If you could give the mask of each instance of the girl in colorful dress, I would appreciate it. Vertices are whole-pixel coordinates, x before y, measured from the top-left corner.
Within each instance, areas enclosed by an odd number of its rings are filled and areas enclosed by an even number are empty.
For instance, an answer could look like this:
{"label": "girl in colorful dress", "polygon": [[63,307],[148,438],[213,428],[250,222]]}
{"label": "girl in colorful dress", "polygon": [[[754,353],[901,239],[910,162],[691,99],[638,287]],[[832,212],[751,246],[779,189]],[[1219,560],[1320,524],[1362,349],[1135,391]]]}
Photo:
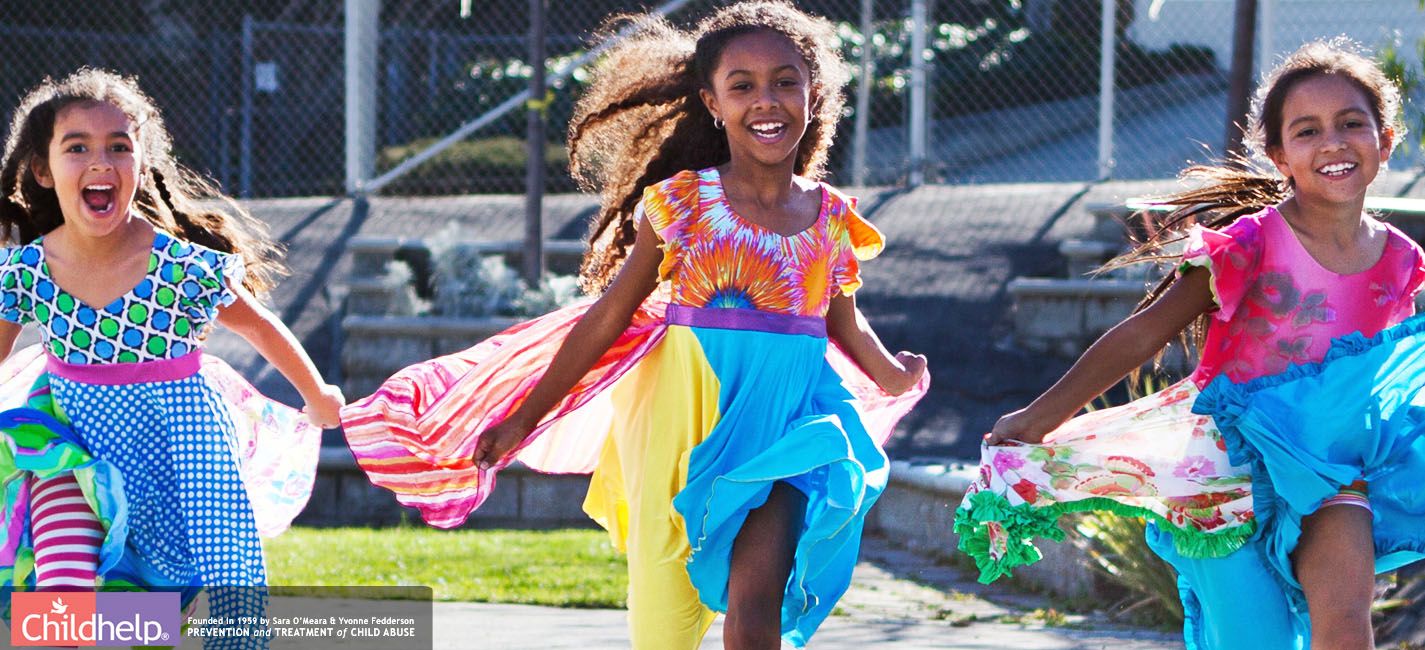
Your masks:
{"label": "girl in colorful dress", "polygon": [[[0,535],[4,586],[19,588],[181,588],[187,602],[206,584],[213,614],[226,617],[261,615],[263,598],[253,587],[267,582],[258,533],[275,534],[285,528],[309,496],[321,427],[335,426],[343,399],[338,388],[325,383],[290,331],[253,296],[271,286],[278,270],[274,247],[230,198],[223,209],[198,204],[196,199],[227,199],[172,158],[170,137],[152,100],[130,78],[85,68],[60,81],[47,80],[24,97],[14,115],[0,170],[0,226],[15,245],[0,252],[0,347],[8,356],[24,322],[40,326],[44,349],[18,352],[5,365],[3,391],[9,406],[27,396],[27,407],[0,412],[6,527]],[[242,335],[295,385],[308,405],[306,424],[294,410],[266,401],[222,362],[204,358],[199,345],[215,321]],[[207,647],[265,647],[260,639],[227,639]]]}
{"label": "girl in colorful dress", "polygon": [[[1182,207],[1135,257],[1171,258],[1161,245],[1186,238],[1178,270],[1147,297],[1136,313],[1101,337],[1057,383],[1027,407],[1001,417],[985,440],[980,480],[966,496],[956,520],[962,548],[975,557],[986,581],[1039,558],[1031,537],[1064,538],[1055,520],[1066,511],[1101,510],[1149,518],[1151,545],[1178,569],[1185,613],[1185,635],[1189,648],[1296,648],[1367,648],[1372,640],[1369,615],[1374,573],[1419,557],[1425,546],[1425,507],[1399,471],[1420,472],[1425,446],[1402,413],[1396,426],[1367,427],[1375,394],[1398,394],[1411,386],[1409,374],[1368,371],[1381,357],[1410,351],[1392,342],[1424,326],[1414,321],[1382,333],[1412,315],[1414,297],[1425,281],[1425,260],[1419,247],[1400,232],[1362,212],[1366,191],[1398,140],[1399,92],[1374,64],[1343,42],[1304,45],[1273,72],[1255,106],[1250,132],[1281,178],[1219,168],[1191,168],[1186,174],[1208,184],[1164,201]],[[1205,329],[1198,366],[1188,379],[1138,401],[1065,421],[1093,398],[1151,358],[1194,320]],[[1265,402],[1252,394],[1278,385],[1269,432],[1260,424]],[[1298,365],[1327,360],[1332,372]]]}
{"label": "girl in colorful dress", "polygon": [[576,112],[569,138],[573,172],[605,196],[581,279],[599,299],[522,324],[464,352],[410,367],[341,414],[350,445],[374,483],[390,488],[435,526],[456,526],[490,493],[496,472],[516,459],[545,472],[594,472],[584,507],[629,557],[629,615],[633,648],[664,650],[696,648],[717,612],[727,612],[724,637],[727,648],[778,648],[782,639],[802,647],[850,583],[864,516],[887,482],[888,464],[879,444],[928,386],[923,356],[888,353],[854,305],[859,263],[880,251],[883,238],[839,191],[818,181],[843,102],[844,64],[828,45],[833,25],[779,2],[748,2],[721,9],[688,34],[648,17],[602,61]]}

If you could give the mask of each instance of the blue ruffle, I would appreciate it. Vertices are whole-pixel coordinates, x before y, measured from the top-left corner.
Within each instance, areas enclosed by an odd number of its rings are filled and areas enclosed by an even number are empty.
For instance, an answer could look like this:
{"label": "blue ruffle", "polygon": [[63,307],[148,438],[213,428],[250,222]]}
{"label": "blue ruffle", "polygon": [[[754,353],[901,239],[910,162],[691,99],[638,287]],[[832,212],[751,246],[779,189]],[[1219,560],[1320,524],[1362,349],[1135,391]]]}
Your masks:
{"label": "blue ruffle", "polygon": [[1322,362],[1292,366],[1282,372],[1237,385],[1221,375],[1204,388],[1193,406],[1193,412],[1212,416],[1223,435],[1230,461],[1250,467],[1257,518],[1262,527],[1262,552],[1304,622],[1306,610],[1304,596],[1292,572],[1289,555],[1300,536],[1300,519],[1344,486],[1362,477],[1370,484],[1378,572],[1389,570],[1425,557],[1425,509],[1413,495],[1419,489],[1409,478],[1425,471],[1425,411],[1411,404],[1425,388],[1425,315],[1418,315],[1369,337],[1356,332],[1333,340]]}
{"label": "blue ruffle", "polygon": [[1248,396],[1263,390],[1309,377],[1319,376],[1331,362],[1344,357],[1358,356],[1385,345],[1393,345],[1405,339],[1425,333],[1425,312],[1414,316],[1371,337],[1355,332],[1333,339],[1322,361],[1308,364],[1293,364],[1280,373],[1259,377],[1244,383],[1234,383],[1225,375],[1219,375],[1202,390],[1192,409],[1194,413],[1213,416],[1219,426],[1223,426],[1225,418],[1238,418],[1246,407]]}

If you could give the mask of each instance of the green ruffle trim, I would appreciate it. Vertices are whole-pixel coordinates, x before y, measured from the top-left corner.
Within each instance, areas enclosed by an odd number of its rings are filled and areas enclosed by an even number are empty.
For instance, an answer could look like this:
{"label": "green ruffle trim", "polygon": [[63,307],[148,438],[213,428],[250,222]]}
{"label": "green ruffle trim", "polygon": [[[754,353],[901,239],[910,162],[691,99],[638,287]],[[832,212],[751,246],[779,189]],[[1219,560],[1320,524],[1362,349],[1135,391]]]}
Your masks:
{"label": "green ruffle trim", "polygon": [[1012,569],[1042,560],[1042,554],[1032,541],[1037,537],[1061,543],[1067,534],[1057,522],[1062,515],[1077,512],[1100,511],[1122,516],[1147,518],[1172,535],[1177,552],[1186,558],[1213,558],[1226,556],[1242,547],[1256,531],[1258,525],[1255,520],[1227,531],[1212,533],[1178,527],[1158,513],[1140,507],[1130,506],[1108,498],[1098,497],[1037,508],[1029,504],[1013,505],[1002,495],[987,490],[974,493],[957,511],[953,530],[959,537],[958,548],[973,558],[980,573],[978,580],[985,585],[1010,574]]}

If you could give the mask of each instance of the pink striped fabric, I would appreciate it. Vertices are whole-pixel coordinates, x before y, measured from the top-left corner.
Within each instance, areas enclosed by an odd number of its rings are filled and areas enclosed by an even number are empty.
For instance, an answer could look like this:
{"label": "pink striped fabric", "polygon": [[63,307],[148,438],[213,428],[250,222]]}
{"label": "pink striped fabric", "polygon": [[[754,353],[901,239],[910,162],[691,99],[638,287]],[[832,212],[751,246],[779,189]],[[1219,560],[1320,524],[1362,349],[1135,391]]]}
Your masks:
{"label": "pink striped fabric", "polygon": [[883,447],[891,435],[897,422],[908,413],[928,391],[931,373],[927,369],[914,387],[899,395],[893,396],[884,390],[858,365],[845,352],[835,341],[828,341],[827,362],[842,379],[842,383],[855,398],[854,405],[862,420],[862,424],[877,445]]}
{"label": "pink striped fabric", "polygon": [[41,589],[59,587],[94,588],[99,551],[105,533],[99,520],[84,498],[81,488],[72,474],[66,473],[45,479],[35,479],[32,484],[31,507],[31,526],[34,543],[36,587]]}
{"label": "pink striped fabric", "polygon": [[[407,367],[386,381],[373,395],[354,402],[342,409],[342,424],[350,448],[373,484],[392,490],[401,504],[419,509],[428,524],[444,528],[457,526],[488,497],[494,486],[496,472],[508,463],[481,472],[470,460],[481,432],[500,421],[521,404],[589,304],[582,303],[515,326],[464,351]],[[666,329],[667,294],[660,292],[649,298],[635,314],[629,327],[567,396],[550,413],[513,457],[535,470],[548,473],[588,473],[594,469],[614,418],[606,390],[660,342]],[[854,397],[868,432],[882,445],[899,419],[923,396],[928,386],[928,376],[904,395],[893,397],[882,390],[836,345],[828,345],[828,359]]]}
{"label": "pink striped fabric", "polygon": [[[342,426],[351,450],[373,484],[392,490],[400,503],[419,509],[428,524],[444,528],[459,525],[492,492],[495,473],[509,462],[481,471],[470,461],[480,432],[499,422],[522,403],[590,302],[584,302],[512,327],[464,351],[407,367],[386,381],[377,392],[342,409]],[[610,426],[612,412],[603,393],[663,338],[666,299],[647,301],[634,315],[630,326],[512,456],[535,470],[550,473],[587,473],[593,470]]]}

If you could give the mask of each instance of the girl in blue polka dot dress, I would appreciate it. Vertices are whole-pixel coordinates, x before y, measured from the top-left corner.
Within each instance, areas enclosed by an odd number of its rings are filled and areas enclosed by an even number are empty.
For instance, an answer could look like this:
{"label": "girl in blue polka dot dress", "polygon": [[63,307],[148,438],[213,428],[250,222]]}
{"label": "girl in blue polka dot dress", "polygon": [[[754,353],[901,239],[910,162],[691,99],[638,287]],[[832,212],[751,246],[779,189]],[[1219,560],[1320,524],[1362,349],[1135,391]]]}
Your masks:
{"label": "girl in blue polka dot dress", "polygon": [[[9,356],[23,323],[39,325],[44,352],[17,353],[0,368],[0,402],[27,405],[0,413],[0,475],[6,524],[0,532],[0,585],[17,589],[178,587],[187,603],[206,585],[213,614],[226,618],[263,613],[260,589],[267,582],[259,534],[283,530],[309,496],[320,427],[335,426],[344,400],[338,388],[326,383],[286,326],[255,299],[280,270],[273,247],[242,209],[172,159],[170,138],[154,104],[130,78],[84,68],[61,81],[47,80],[24,98],[14,114],[0,169],[0,230],[15,246],[0,250],[0,352]],[[296,386],[306,403],[307,423],[294,411],[264,400],[223,363],[203,357],[199,346],[212,323],[221,322],[245,338]],[[259,639],[210,640],[208,647],[265,647]]]}

